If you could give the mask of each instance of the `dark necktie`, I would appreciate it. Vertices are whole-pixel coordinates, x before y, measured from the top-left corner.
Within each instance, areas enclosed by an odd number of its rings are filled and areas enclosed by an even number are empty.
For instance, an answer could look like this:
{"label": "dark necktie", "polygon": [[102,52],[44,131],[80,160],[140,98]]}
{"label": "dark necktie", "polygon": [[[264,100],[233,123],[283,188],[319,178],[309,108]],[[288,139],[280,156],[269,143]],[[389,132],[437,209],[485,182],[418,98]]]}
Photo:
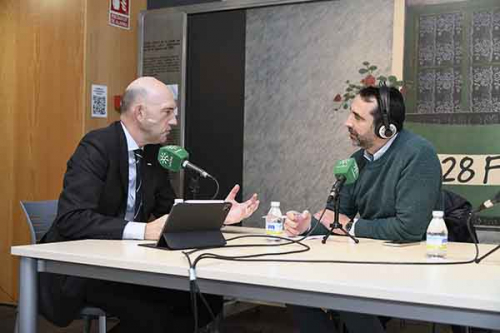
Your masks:
{"label": "dark necktie", "polygon": [[142,177],[141,170],[142,168],[143,150],[141,149],[134,150],[134,154],[136,162],[136,189],[134,209],[134,221],[138,221],[138,219],[142,219],[143,202],[142,193]]}

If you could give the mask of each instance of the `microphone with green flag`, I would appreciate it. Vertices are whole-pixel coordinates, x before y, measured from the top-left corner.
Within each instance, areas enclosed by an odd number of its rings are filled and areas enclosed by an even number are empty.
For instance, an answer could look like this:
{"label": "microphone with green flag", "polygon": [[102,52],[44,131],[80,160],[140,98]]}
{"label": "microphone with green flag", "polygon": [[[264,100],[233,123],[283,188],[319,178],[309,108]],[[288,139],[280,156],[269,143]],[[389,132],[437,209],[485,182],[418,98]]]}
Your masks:
{"label": "microphone with green flag", "polygon": [[337,180],[342,180],[346,184],[350,184],[354,183],[357,179],[359,175],[359,170],[356,162],[354,158],[347,159],[338,161],[334,167],[334,174]]}
{"label": "microphone with green flag", "polygon": [[204,178],[210,178],[214,179],[214,177],[207,172],[201,168],[193,164],[188,160],[189,154],[185,149],[179,146],[173,145],[168,145],[160,148],[158,154],[158,161],[160,165],[164,168],[174,172],[177,172],[185,168],[190,169],[200,174]]}
{"label": "microphone with green flag", "polygon": [[359,171],[358,166],[354,158],[348,158],[350,159],[339,160],[335,165],[333,170],[336,180],[330,192],[327,202],[329,203],[336,198],[344,184],[352,184],[357,180],[359,175]]}
{"label": "microphone with green flag", "polygon": [[344,234],[352,239],[356,244],[360,241],[350,234],[348,230],[339,222],[340,198],[339,194],[344,184],[353,184],[358,179],[359,173],[359,169],[355,159],[353,158],[338,161],[334,167],[334,173],[336,180],[332,188],[328,197],[326,209],[334,211],[334,219],[330,226],[330,231],[322,238],[322,243],[325,244],[329,236],[333,233],[334,229],[340,229]]}

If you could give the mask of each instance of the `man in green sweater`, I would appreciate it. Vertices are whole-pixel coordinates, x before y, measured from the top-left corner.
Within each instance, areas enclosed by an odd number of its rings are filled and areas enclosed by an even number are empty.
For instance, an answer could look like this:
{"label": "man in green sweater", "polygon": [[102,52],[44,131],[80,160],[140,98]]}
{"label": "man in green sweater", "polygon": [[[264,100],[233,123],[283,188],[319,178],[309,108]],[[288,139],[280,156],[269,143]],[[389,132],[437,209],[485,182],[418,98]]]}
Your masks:
{"label": "man in green sweater", "polygon": [[[358,237],[392,240],[422,240],[434,209],[440,207],[441,177],[441,166],[434,147],[424,138],[403,129],[405,114],[405,107],[403,97],[397,89],[384,87],[369,87],[362,89],[352,102],[350,113],[345,123],[352,143],[362,148],[353,154],[361,170],[357,182],[343,186],[340,195],[339,223],[351,234]],[[323,211],[317,212],[313,218],[307,210],[300,214],[296,212],[288,212],[284,227],[288,235],[295,236],[311,231],[315,234],[327,234],[334,217],[333,207],[327,206],[320,224],[317,220]],[[335,332],[335,329],[322,310],[292,306],[293,312],[302,332]],[[376,316],[349,313],[340,313],[350,333],[365,332],[384,332],[380,322]],[[340,230],[334,232],[342,234]]]}

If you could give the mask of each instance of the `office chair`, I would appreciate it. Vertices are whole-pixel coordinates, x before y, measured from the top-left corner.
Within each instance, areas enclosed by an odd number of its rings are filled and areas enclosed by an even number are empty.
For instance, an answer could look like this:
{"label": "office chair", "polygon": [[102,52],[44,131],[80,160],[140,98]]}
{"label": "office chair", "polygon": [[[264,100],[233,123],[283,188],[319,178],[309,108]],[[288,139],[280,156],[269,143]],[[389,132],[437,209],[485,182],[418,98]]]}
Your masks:
{"label": "office chair", "polygon": [[[56,217],[58,200],[50,200],[48,201],[35,201],[31,202],[25,201],[21,201],[20,204],[26,216],[26,220],[30,231],[31,240],[31,244],[35,244],[39,242],[43,236],[49,229]],[[96,307],[86,306],[81,310],[79,314],[84,321],[84,333],[90,333],[92,319],[99,319],[99,333],[106,333],[106,313],[101,309]],[[16,320],[15,332],[18,333],[18,316]]]}

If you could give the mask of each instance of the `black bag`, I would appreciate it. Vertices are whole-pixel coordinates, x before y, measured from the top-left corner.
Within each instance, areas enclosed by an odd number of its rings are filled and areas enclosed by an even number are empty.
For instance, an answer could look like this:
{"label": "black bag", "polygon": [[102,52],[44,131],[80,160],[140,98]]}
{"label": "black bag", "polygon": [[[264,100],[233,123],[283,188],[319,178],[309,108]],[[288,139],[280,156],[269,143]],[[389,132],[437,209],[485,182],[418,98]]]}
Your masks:
{"label": "black bag", "polygon": [[474,238],[472,238],[467,226],[467,221],[472,210],[472,206],[471,203],[461,196],[448,190],[442,190],[444,209],[444,218],[448,231],[448,240],[452,242],[467,242],[472,243],[477,237],[473,223],[471,223],[471,229]]}

